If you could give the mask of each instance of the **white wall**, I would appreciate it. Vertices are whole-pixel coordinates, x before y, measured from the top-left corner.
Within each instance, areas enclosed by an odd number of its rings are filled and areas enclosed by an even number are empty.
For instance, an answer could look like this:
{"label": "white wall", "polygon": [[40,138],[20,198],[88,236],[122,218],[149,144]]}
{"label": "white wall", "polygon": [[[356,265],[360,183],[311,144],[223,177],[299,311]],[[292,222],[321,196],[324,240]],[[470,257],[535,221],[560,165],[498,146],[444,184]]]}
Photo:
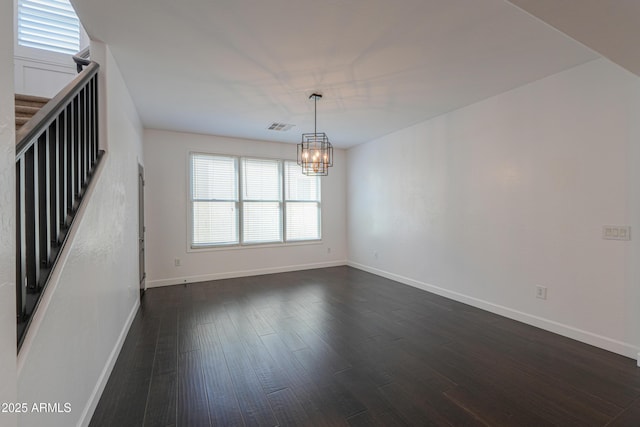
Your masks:
{"label": "white wall", "polygon": [[137,246],[137,158],[141,153],[142,127],[117,65],[107,47],[95,42],[92,46],[92,57],[101,64],[101,93],[104,112],[102,122],[106,124],[107,154],[98,170],[93,187],[75,224],[71,244],[65,250],[61,258],[61,266],[48,286],[43,301],[36,314],[19,355],[18,366],[18,400],[29,402],[70,402],[72,410],[70,414],[43,414],[33,413],[19,417],[20,426],[60,426],[87,425],[102,391],[139,302]]}
{"label": "white wall", "polygon": [[[145,130],[144,139],[146,186],[145,190],[147,239],[147,287],[224,278],[345,264],[347,258],[346,239],[346,189],[344,184],[346,179],[346,156],[343,150],[335,150],[335,160],[328,176],[322,178],[322,223],[323,237],[321,243],[307,244],[190,251],[188,247],[188,155],[192,151],[296,160],[296,145],[154,130]],[[173,261],[178,257],[181,261],[181,266],[176,268]]]}
{"label": "white wall", "polygon": [[[12,57],[13,53],[11,16],[13,16],[13,6],[11,2],[0,2],[0,402],[16,402],[16,325],[15,296],[15,139],[15,125],[13,95],[13,78]],[[17,425],[15,415],[0,412],[0,425],[8,427]]]}
{"label": "white wall", "polygon": [[[640,165],[640,79],[602,58],[348,150],[348,240],[350,264],[389,277],[630,356],[635,358],[640,342],[639,260],[640,214],[638,169]],[[602,225],[632,225],[635,240],[631,242],[602,240]],[[548,286],[548,300],[535,299],[535,285]]]}
{"label": "white wall", "polygon": [[[52,98],[77,76],[76,67],[69,54],[64,58],[44,58],[39,55],[23,56],[16,55],[14,59],[15,93]],[[32,49],[34,52],[38,49]]]}

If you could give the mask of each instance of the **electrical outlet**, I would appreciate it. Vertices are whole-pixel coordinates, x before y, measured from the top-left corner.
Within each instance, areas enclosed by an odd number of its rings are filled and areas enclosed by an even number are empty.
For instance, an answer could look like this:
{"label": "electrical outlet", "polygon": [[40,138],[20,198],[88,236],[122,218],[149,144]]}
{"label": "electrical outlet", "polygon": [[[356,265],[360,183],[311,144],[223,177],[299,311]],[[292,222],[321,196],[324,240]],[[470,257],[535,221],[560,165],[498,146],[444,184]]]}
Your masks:
{"label": "electrical outlet", "polygon": [[374,254],[373,253],[375,259],[378,259],[379,257],[379,255],[377,251],[375,251]]}
{"label": "electrical outlet", "polygon": [[606,240],[620,240],[627,241],[631,240],[631,226],[625,226],[605,225],[603,227],[602,238]]}
{"label": "electrical outlet", "polygon": [[181,260],[178,258],[177,257],[174,261],[174,266],[176,267],[180,267],[181,265]]}
{"label": "electrical outlet", "polygon": [[547,300],[547,287],[541,286],[536,286],[536,298]]}

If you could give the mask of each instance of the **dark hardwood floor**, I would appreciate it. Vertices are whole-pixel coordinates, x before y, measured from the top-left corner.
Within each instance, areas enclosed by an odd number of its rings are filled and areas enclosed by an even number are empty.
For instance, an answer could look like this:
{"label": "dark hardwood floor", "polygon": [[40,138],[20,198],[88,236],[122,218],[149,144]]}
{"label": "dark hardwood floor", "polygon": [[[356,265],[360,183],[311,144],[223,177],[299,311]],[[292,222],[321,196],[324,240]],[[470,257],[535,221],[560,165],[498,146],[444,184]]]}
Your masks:
{"label": "dark hardwood floor", "polygon": [[635,361],[346,266],[152,289],[147,291],[91,422],[91,426],[335,426],[451,425],[456,426],[640,426],[640,371]]}

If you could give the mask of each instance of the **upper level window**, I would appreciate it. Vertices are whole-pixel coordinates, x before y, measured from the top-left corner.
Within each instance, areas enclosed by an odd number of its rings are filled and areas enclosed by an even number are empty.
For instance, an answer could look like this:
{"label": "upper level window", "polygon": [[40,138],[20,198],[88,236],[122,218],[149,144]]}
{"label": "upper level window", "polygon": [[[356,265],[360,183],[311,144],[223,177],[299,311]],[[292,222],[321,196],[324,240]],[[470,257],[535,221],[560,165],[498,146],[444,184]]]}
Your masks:
{"label": "upper level window", "polygon": [[67,54],[76,54],[80,49],[80,25],[79,20],[73,8],[68,0],[18,0],[18,45]]}
{"label": "upper level window", "polygon": [[191,244],[193,248],[229,245],[246,245],[264,243],[278,243],[309,240],[319,240],[321,236],[320,178],[303,175],[295,162],[193,153],[190,158],[191,168]]}

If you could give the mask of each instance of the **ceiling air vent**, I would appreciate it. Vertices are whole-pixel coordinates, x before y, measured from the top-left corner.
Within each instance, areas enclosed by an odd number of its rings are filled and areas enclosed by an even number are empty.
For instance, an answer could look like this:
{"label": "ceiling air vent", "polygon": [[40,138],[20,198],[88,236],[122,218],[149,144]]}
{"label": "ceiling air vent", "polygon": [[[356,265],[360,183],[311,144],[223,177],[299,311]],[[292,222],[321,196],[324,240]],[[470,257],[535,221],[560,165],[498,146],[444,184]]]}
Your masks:
{"label": "ceiling air vent", "polygon": [[275,122],[273,122],[273,123],[269,125],[267,129],[269,130],[278,131],[287,131],[296,125],[290,124]]}

